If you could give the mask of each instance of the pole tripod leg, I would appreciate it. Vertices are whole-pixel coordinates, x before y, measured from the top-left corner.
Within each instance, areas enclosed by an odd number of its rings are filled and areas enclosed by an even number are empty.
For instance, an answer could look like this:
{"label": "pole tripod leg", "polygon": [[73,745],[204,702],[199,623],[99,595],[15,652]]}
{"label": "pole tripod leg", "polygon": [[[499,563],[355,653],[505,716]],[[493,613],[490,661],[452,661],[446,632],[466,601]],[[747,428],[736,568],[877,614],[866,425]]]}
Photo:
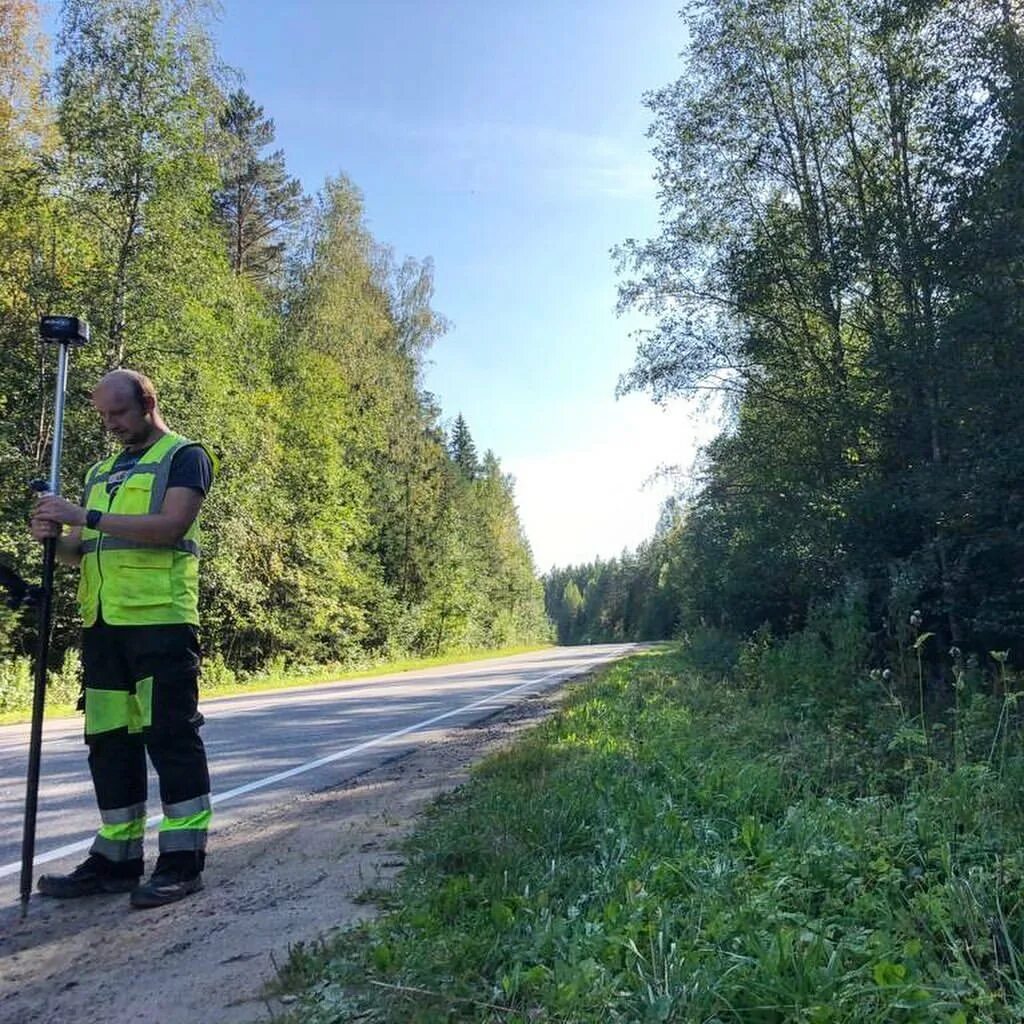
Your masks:
{"label": "pole tripod leg", "polygon": [[41,758],[42,735],[52,607],[52,590],[57,540],[52,539],[45,541],[42,590],[38,610],[38,635],[36,651],[34,687],[29,749],[21,864],[20,891],[22,920],[26,916],[33,883],[33,867]]}

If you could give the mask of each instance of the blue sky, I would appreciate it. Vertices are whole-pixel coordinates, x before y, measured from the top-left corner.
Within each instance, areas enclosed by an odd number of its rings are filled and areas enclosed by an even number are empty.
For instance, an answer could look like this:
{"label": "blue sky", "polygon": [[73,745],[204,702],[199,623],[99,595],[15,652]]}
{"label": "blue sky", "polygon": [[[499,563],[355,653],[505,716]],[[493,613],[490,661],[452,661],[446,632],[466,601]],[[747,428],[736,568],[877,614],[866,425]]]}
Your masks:
{"label": "blue sky", "polygon": [[225,0],[213,29],[221,57],[244,75],[244,86],[273,120],[290,169],[314,192],[328,175],[346,174],[363,193],[369,230],[400,257],[434,258],[436,307],[453,326],[434,348],[425,381],[449,419],[462,412],[481,451],[491,447],[514,476],[520,512],[539,568],[615,555],[651,535],[667,485],[640,490],[659,465],[690,462],[695,437],[708,433],[681,405],[662,412],[645,395],[614,400],[615,381],[632,363],[634,344],[628,334],[639,322],[615,317],[616,280],[608,249],[630,236],[645,238],[655,232],[657,211],[642,94],[677,78],[685,35],[676,0]]}

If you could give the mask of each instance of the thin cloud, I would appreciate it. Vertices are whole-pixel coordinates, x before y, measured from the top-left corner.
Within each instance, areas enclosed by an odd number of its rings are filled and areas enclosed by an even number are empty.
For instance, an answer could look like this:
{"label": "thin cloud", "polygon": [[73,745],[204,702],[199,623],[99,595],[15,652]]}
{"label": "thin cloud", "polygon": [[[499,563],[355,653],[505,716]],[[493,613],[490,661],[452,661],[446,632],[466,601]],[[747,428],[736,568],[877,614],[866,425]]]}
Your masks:
{"label": "thin cloud", "polygon": [[450,119],[405,121],[380,113],[340,111],[326,107],[307,111],[307,116],[332,121],[337,132],[364,132],[401,159],[404,151],[415,155],[414,173],[442,183],[446,189],[493,193],[514,191],[556,197],[639,199],[653,196],[652,164],[639,141],[635,152],[622,140],[606,135],[582,133],[535,125],[492,121],[455,121]]}

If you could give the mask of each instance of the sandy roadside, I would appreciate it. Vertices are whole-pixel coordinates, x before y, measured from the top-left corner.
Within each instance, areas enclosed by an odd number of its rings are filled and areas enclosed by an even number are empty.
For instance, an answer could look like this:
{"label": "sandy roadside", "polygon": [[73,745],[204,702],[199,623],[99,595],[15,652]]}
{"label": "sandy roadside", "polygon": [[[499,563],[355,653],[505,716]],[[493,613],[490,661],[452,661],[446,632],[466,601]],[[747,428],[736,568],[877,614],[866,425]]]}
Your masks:
{"label": "sandy roadside", "polygon": [[19,922],[17,907],[0,908],[0,1024],[255,1024],[272,1020],[281,1005],[264,997],[263,989],[293,944],[312,941],[334,929],[371,916],[374,908],[355,901],[366,888],[386,885],[403,866],[398,846],[427,803],[463,782],[471,765],[512,741],[519,732],[544,718],[559,700],[559,693],[549,691],[475,726],[435,734],[420,746],[355,779],[277,807],[212,836],[207,889],[197,897],[156,911],[131,911],[123,894],[63,902],[34,898],[27,921]]}

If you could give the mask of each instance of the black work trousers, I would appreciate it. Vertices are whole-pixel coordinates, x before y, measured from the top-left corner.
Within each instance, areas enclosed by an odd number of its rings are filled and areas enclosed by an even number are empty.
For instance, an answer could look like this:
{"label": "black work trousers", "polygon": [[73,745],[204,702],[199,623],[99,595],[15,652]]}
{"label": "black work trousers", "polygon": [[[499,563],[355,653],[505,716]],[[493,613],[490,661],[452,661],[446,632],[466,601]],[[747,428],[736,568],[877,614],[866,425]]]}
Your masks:
{"label": "black work trousers", "polygon": [[[197,820],[195,827],[165,836],[164,828],[209,808],[210,782],[205,749],[199,733],[203,720],[198,708],[199,641],[192,625],[115,626],[101,621],[83,630],[82,652],[85,688],[86,739],[89,749],[89,765],[101,817],[116,830],[118,825],[144,817],[147,788],[146,752],[157,773],[165,820],[160,836],[161,853],[171,849],[177,856],[190,855],[201,871],[205,855],[206,821]],[[118,859],[141,856],[141,835],[136,844],[110,843],[101,850]]]}

